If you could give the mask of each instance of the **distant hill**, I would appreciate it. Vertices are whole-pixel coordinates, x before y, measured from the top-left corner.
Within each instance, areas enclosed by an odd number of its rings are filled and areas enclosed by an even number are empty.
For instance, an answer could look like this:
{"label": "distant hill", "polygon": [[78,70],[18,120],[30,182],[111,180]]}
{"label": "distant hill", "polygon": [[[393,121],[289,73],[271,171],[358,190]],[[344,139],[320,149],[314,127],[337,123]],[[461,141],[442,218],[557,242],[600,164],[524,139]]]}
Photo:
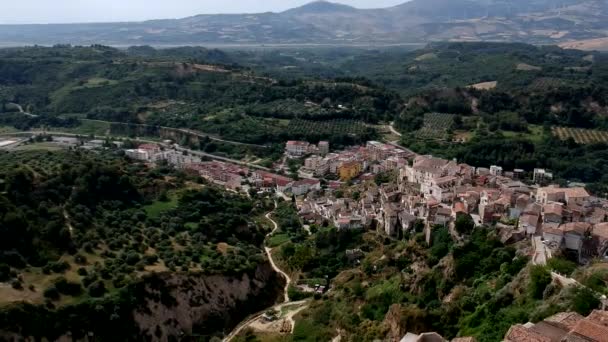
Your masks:
{"label": "distant hill", "polygon": [[58,44],[157,45],[229,45],[289,44],[372,45],[418,43],[437,41],[513,41],[544,44],[559,44],[608,37],[608,4],[603,0],[413,0],[391,8],[377,9],[359,9],[349,6],[323,1],[319,1],[279,13],[200,15],[179,19],[118,23],[34,25],[0,25],[0,44],[7,45],[40,44]]}

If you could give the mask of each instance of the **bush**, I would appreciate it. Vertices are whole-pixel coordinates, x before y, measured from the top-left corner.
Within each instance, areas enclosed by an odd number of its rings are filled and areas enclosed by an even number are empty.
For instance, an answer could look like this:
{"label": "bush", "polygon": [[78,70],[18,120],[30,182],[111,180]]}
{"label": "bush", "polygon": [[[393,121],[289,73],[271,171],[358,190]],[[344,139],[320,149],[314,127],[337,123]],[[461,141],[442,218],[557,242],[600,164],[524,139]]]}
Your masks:
{"label": "bush", "polygon": [[13,280],[11,283],[12,288],[18,290],[23,290],[23,288],[22,283],[18,280]]}
{"label": "bush", "polygon": [[80,268],[79,268],[77,272],[79,274],[77,275],[83,276],[87,276],[88,274],[88,272],[86,268],[82,267]]}
{"label": "bush", "polygon": [[577,267],[576,263],[573,262],[565,259],[557,258],[552,258],[548,260],[548,264],[549,268],[561,274],[568,276],[572,274]]}
{"label": "bush", "polygon": [[54,285],[55,283],[55,288],[62,294],[73,296],[79,295],[82,291],[82,287],[80,283],[69,282],[65,277],[60,277],[55,280]]}
{"label": "bush", "polygon": [[93,283],[88,287],[88,292],[91,297],[101,297],[105,294],[106,290],[105,285],[102,281],[97,281]]}
{"label": "bush", "polygon": [[80,254],[78,254],[74,256],[74,262],[80,265],[85,265],[87,264],[87,260],[86,257]]}
{"label": "bush", "polygon": [[60,298],[60,294],[56,287],[54,286],[49,286],[43,293],[44,297],[49,299],[52,300],[57,300]]}
{"label": "bush", "polygon": [[552,282],[552,278],[550,273],[545,267],[541,266],[533,266],[530,272],[530,281],[529,290],[532,297],[536,299],[543,299],[543,294],[547,286]]}
{"label": "bush", "polygon": [[600,301],[592,290],[585,287],[576,287],[572,289],[571,298],[571,304],[573,309],[581,315],[586,316],[590,314],[593,310],[598,308],[600,304]]}

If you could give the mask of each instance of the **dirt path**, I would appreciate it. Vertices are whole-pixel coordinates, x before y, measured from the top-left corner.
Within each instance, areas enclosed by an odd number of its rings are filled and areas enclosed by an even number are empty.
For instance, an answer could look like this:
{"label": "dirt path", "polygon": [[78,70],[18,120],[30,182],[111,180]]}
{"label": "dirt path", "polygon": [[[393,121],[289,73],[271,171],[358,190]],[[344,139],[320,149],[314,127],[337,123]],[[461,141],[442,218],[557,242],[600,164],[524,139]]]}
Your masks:
{"label": "dirt path", "polygon": [[[291,306],[298,307],[286,313],[282,318],[290,324],[290,333],[293,333],[295,326],[295,320],[292,318],[298,313],[307,308],[308,299],[295,302],[290,302],[289,300],[288,289],[292,280],[285,272],[278,267],[274,261],[271,248],[265,246],[265,251],[272,266],[275,271],[285,277],[286,281],[284,289],[284,302],[253,315],[239,325],[223,339],[223,342],[228,342],[235,338],[239,333],[248,327],[253,326],[260,328],[263,325],[259,322],[266,311],[273,310],[280,312],[284,307]],[[273,228],[271,232],[266,235],[269,236],[276,232],[279,228],[278,224],[273,220],[271,216],[274,211],[271,211],[264,216],[273,224]],[[275,324],[269,324],[266,326],[271,327],[277,325]],[[275,208],[277,207],[276,201],[274,202]]]}
{"label": "dirt path", "polygon": [[388,127],[391,132],[392,133],[400,137],[402,137],[402,134],[395,129],[393,125],[394,125],[394,122],[391,122],[388,126]]}
{"label": "dirt path", "polygon": [[[291,283],[291,278],[275,264],[272,255],[272,249],[268,247],[265,247],[265,251],[271,264],[271,265],[276,272],[281,274],[286,279],[286,283],[284,289],[284,302],[288,304],[289,300],[288,289]],[[266,236],[269,236],[275,232],[279,228],[277,223],[270,217],[273,212],[269,212],[266,217],[274,226],[273,230]],[[276,207],[276,201],[275,204]]]}

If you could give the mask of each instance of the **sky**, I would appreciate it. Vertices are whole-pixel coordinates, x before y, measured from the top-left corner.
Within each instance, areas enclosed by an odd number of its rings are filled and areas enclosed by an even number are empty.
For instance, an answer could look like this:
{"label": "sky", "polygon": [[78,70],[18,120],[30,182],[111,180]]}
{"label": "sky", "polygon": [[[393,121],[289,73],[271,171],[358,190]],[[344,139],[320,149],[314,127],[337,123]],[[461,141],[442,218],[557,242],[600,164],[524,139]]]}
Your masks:
{"label": "sky", "polygon": [[[231,13],[254,13],[270,11],[278,12],[305,4],[312,0],[0,0],[0,3],[4,3],[0,12],[0,24],[49,23],[96,22],[121,21],[138,21],[152,19],[179,18],[200,14]],[[335,0],[333,1],[361,8],[376,8],[392,6],[405,2],[407,0]]]}

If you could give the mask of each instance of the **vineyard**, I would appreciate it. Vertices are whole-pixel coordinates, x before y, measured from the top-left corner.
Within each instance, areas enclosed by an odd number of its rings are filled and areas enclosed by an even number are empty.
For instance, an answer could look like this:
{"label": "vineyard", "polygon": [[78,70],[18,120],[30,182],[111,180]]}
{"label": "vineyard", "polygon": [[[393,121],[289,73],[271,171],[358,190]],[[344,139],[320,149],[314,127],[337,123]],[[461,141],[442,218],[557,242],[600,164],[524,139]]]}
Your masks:
{"label": "vineyard", "polygon": [[562,80],[555,78],[545,77],[540,78],[536,79],[530,84],[529,88],[532,90],[542,91],[545,90],[557,88],[563,84]]}
{"label": "vineyard", "polygon": [[450,114],[438,113],[426,113],[424,117],[423,127],[415,132],[416,137],[423,139],[444,139],[448,131],[453,127],[454,119],[454,115]]}
{"label": "vineyard", "polygon": [[604,131],[587,129],[576,128],[562,127],[553,127],[552,130],[553,134],[558,137],[562,140],[566,140],[572,137],[576,143],[581,144],[589,144],[603,142],[608,142],[608,131]]}

